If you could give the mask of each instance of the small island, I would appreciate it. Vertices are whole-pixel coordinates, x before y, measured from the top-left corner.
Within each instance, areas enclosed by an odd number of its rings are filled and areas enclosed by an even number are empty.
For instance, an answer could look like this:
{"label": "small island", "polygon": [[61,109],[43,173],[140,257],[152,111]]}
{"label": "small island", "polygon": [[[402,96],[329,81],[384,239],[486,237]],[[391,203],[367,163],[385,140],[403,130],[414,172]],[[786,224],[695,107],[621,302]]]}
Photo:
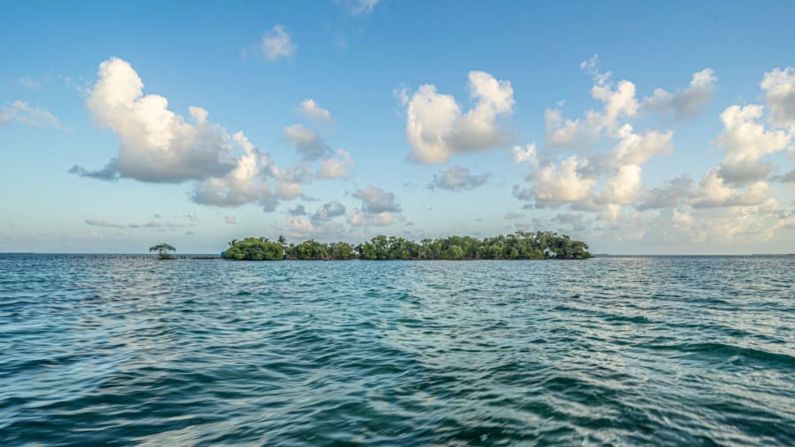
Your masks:
{"label": "small island", "polygon": [[296,244],[288,243],[282,235],[276,240],[260,237],[251,237],[229,242],[229,246],[221,255],[224,259],[235,260],[350,260],[354,259],[367,260],[527,260],[550,259],[587,259],[592,257],[585,242],[572,239],[568,236],[555,233],[538,231],[540,232],[520,232],[481,239],[467,236],[454,236],[436,239],[425,239],[418,243],[401,237],[379,235],[366,242],[355,245],[345,242],[322,243],[311,239]]}

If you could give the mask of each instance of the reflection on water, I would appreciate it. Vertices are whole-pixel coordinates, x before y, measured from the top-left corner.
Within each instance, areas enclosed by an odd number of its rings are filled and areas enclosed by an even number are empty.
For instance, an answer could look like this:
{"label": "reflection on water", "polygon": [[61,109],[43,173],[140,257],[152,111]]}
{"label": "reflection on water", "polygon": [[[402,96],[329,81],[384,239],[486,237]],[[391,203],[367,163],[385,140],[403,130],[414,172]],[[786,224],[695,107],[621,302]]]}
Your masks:
{"label": "reflection on water", "polygon": [[795,258],[610,258],[576,262],[539,261],[399,262],[295,262],[257,263],[186,260],[159,262],[148,257],[0,255],[0,445],[167,445],[326,445],[334,442],[415,445],[440,444],[738,444],[795,445]]}

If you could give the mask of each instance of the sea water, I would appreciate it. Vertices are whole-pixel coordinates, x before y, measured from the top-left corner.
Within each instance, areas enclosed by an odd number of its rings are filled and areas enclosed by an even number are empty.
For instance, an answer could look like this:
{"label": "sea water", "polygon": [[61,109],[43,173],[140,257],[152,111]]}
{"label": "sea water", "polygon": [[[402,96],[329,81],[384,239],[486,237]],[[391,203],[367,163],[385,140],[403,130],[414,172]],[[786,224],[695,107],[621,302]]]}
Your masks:
{"label": "sea water", "polygon": [[437,261],[241,262],[182,259],[164,261],[142,256],[65,255],[0,255],[0,445],[408,445],[795,445],[795,257],[652,257],[598,258],[585,261]]}

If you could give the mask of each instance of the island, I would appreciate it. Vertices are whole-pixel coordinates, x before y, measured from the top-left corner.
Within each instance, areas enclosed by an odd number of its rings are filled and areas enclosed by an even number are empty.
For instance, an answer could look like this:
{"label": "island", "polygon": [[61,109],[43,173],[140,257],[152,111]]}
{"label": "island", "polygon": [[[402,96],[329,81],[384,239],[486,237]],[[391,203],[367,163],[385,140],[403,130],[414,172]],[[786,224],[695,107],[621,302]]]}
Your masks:
{"label": "island", "polygon": [[296,244],[287,242],[282,235],[275,241],[262,237],[250,237],[229,242],[228,247],[221,255],[224,259],[266,261],[289,260],[501,260],[572,259],[588,259],[592,257],[585,242],[572,239],[568,236],[546,231],[530,232],[519,232],[480,239],[468,236],[453,236],[436,239],[424,239],[418,243],[401,237],[380,235],[373,238],[369,241],[354,245],[346,242],[319,242],[311,239]]}

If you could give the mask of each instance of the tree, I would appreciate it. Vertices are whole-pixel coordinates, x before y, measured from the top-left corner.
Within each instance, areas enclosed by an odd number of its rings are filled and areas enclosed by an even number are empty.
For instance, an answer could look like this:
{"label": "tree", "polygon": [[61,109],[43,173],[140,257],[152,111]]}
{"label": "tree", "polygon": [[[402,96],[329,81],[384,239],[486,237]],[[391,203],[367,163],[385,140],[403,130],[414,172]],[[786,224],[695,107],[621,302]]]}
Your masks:
{"label": "tree", "polygon": [[249,238],[231,241],[227,250],[221,254],[225,259],[246,260],[279,260],[283,259],[308,260],[347,260],[351,259],[374,260],[464,260],[491,259],[510,259],[521,260],[550,258],[555,259],[586,259],[591,257],[587,244],[553,232],[528,232],[520,231],[511,234],[479,239],[468,236],[454,236],[436,239],[424,239],[419,243],[401,237],[380,235],[355,246],[345,242],[336,242],[328,243],[311,240],[304,241],[297,244],[288,244],[285,238],[281,236],[275,241],[271,241],[266,238]]}
{"label": "tree", "polygon": [[239,241],[237,240],[230,242],[229,248],[222,253],[222,257],[226,259],[239,260],[282,260],[284,257],[284,248],[282,244],[278,242],[268,240],[267,238],[259,238],[251,237]]}
{"label": "tree", "polygon": [[166,243],[160,243],[149,248],[149,252],[158,252],[159,258],[162,259],[170,259],[173,257],[167,252],[175,252],[176,250],[174,247]]}

